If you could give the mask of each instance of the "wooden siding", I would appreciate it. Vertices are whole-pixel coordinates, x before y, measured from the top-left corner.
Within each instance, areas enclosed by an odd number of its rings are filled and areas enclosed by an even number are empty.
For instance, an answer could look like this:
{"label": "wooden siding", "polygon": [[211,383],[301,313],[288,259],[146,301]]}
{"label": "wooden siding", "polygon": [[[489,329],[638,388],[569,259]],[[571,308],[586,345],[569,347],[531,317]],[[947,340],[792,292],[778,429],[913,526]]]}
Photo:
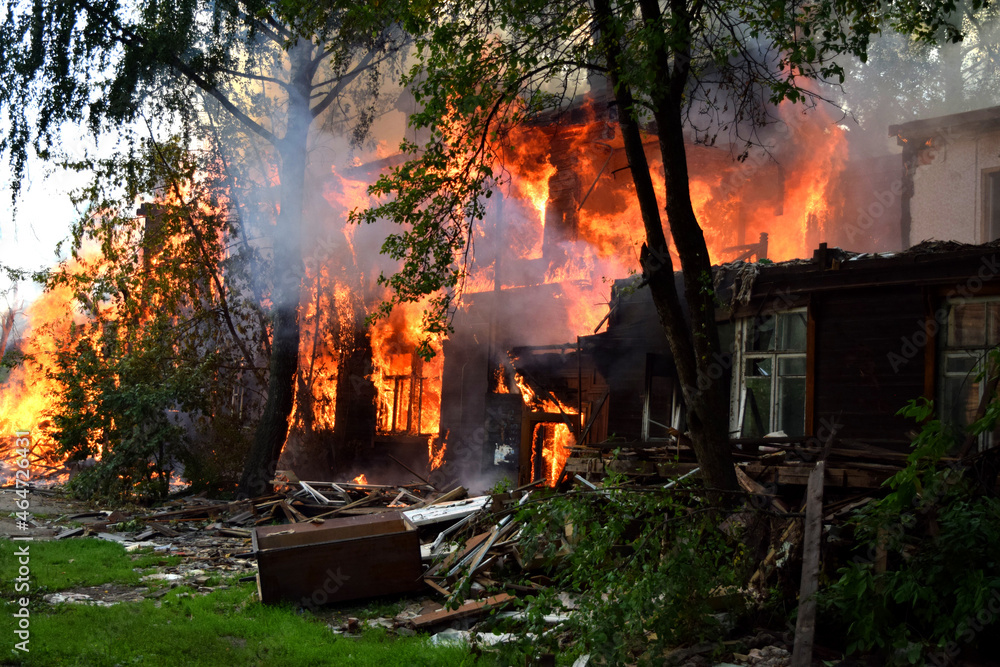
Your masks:
{"label": "wooden siding", "polygon": [[[845,291],[814,297],[812,314],[815,319],[815,389],[812,424],[815,433],[832,423],[838,424],[838,438],[859,438],[881,445],[883,441],[895,441],[904,446],[908,441],[906,434],[915,424],[894,415],[910,400],[923,395],[925,388],[925,351],[919,334],[925,315],[925,301],[921,289],[912,287],[872,288]],[[915,347],[911,350],[904,341]]]}

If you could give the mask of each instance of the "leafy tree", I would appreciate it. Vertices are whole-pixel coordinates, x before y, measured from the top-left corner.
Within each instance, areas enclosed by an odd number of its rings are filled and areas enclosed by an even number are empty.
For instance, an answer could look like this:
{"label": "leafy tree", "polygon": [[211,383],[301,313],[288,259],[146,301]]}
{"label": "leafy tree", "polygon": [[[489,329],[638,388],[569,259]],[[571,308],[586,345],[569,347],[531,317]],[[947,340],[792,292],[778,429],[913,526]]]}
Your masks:
{"label": "leafy tree", "polygon": [[907,34],[887,33],[872,41],[865,62],[856,61],[846,67],[848,80],[845,86],[845,104],[864,129],[871,132],[875,142],[885,141],[885,127],[896,123],[997,105],[1000,101],[1000,6],[994,3],[979,7],[968,4],[960,5],[954,20],[963,30],[963,40],[945,44],[910,39]]}
{"label": "leafy tree", "polygon": [[[383,204],[356,216],[367,222],[386,216],[404,227],[387,241],[384,250],[404,263],[400,272],[386,279],[399,302],[437,293],[432,329],[447,329],[452,291],[460,279],[473,225],[484,216],[484,203],[502,172],[503,155],[511,128],[543,110],[564,107],[596,77],[608,81],[646,233],[640,263],[671,349],[681,383],[693,444],[707,487],[735,490],[736,480],[728,449],[727,388],[710,375],[719,353],[711,264],[705,241],[692,207],[688,181],[685,128],[693,125],[701,140],[712,140],[719,132],[730,132],[738,142],[752,142],[755,128],[770,120],[772,105],[782,100],[817,102],[812,80],[842,81],[844,70],[835,59],[846,54],[864,56],[870,37],[886,24],[925,40],[956,40],[961,30],[949,21],[952,3],[863,2],[827,0],[815,3],[682,0],[545,0],[455,0],[439,4],[437,17],[417,25],[419,61],[407,78],[421,107],[410,122],[427,137],[423,145],[403,144],[417,156],[377,182],[372,193],[387,197]],[[655,192],[643,136],[653,129],[665,177],[665,192]],[[683,295],[676,288],[671,242],[684,278]]]}
{"label": "leafy tree", "polygon": [[[564,651],[566,633],[574,638],[573,648],[606,665],[661,665],[670,649],[681,644],[720,640],[726,631],[715,615],[711,600],[723,590],[736,590],[750,575],[755,566],[738,539],[730,539],[718,529],[718,508],[692,499],[691,489],[637,489],[623,480],[607,479],[601,491],[534,497],[517,515],[523,527],[520,550],[523,561],[537,563],[556,581],[554,586],[529,597],[524,604],[529,627],[511,627],[532,650]],[[546,632],[545,615],[566,613],[561,600],[571,597],[574,611],[561,627],[562,633]],[[730,611],[738,616],[736,604]]]}
{"label": "leafy tree", "polygon": [[49,159],[60,152],[59,130],[67,123],[84,124],[94,135],[123,134],[121,141],[135,145],[137,134],[132,121],[155,118],[191,132],[236,129],[246,137],[245,143],[270,166],[264,173],[276,173],[282,187],[274,220],[267,230],[266,256],[274,270],[269,282],[272,305],[268,323],[266,400],[241,480],[242,492],[254,495],[266,488],[287,433],[299,353],[299,300],[303,271],[301,232],[309,131],[334,116],[363,136],[374,116],[381,76],[396,62],[405,38],[396,23],[397,3],[364,4],[334,1],[320,5],[291,1],[162,2],[158,0],[43,0],[11,4],[0,25],[0,103],[6,115],[6,134],[0,146],[9,155],[16,180],[22,179],[29,150]]}
{"label": "leafy tree", "polygon": [[[248,289],[237,289],[247,282],[250,268],[226,202],[225,178],[210,155],[187,152],[176,142],[162,144],[148,140],[140,153],[98,161],[92,184],[76,195],[86,214],[73,226],[73,260],[52,273],[47,286],[73,294],[85,317],[67,329],[36,332],[59,342],[49,373],[61,389],[50,413],[51,437],[70,461],[99,455],[100,461],[71,482],[76,492],[88,496],[156,498],[166,494],[174,467],[182,463],[192,482],[219,484],[207,474],[228,448],[246,455],[245,433],[225,441],[226,426],[250,412],[267,383],[251,349],[260,347],[267,332],[259,323],[259,308]],[[156,202],[145,204],[137,217],[128,205],[140,194],[160,189]]]}

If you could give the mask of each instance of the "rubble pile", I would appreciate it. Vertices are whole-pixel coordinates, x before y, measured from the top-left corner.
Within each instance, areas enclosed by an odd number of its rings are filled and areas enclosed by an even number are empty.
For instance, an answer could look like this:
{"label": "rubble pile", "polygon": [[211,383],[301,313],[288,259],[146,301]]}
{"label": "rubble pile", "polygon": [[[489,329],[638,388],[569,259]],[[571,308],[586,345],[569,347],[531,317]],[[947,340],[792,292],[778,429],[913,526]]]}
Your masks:
{"label": "rubble pile", "polygon": [[[222,501],[194,495],[172,500],[152,510],[88,510],[38,522],[57,541],[89,536],[120,543],[129,551],[145,548],[181,558],[178,564],[164,565],[143,580],[148,587],[109,593],[83,590],[51,594],[49,603],[107,604],[136,599],[161,597],[174,586],[191,586],[191,595],[209,594],[235,577],[256,583],[263,603],[286,601],[320,613],[331,604],[403,593],[415,601],[394,616],[363,620],[353,617],[329,623],[334,632],[348,636],[373,623],[399,634],[432,633],[438,642],[457,641],[485,646],[511,638],[488,632],[497,618],[519,620],[519,601],[552,587],[551,569],[575,547],[570,525],[561,544],[555,544],[556,559],[543,560],[526,549],[517,515],[519,508],[540,496],[541,481],[502,493],[470,497],[461,485],[443,491],[426,482],[401,485],[306,481],[285,470],[273,479],[273,492],[253,499]],[[767,512],[774,536],[746,591],[720,591],[719,603],[723,609],[736,597],[747,600],[764,594],[780,575],[786,582],[802,560],[821,549],[816,530],[809,531],[809,515],[826,527],[830,542],[851,511],[872,498],[872,491],[829,498],[775,493],[775,486],[757,481],[760,472],[745,464],[737,472],[746,497],[718,526],[724,534],[746,521],[751,510]],[[786,665],[797,637],[787,634],[762,645],[735,642],[727,659],[734,664]],[[553,494],[609,494],[602,477],[611,467],[574,473],[580,454],[575,451]],[[698,473],[695,466],[672,470],[675,476],[666,482],[660,473],[620,471],[614,482],[644,493],[669,488]],[[719,647],[685,646],[669,658],[673,664],[713,664],[706,659]],[[544,618],[554,632],[576,611],[572,597],[562,593],[562,612]],[[634,455],[635,462],[650,454],[646,449]],[[612,462],[634,459],[590,457]],[[477,627],[488,616],[491,624]]]}

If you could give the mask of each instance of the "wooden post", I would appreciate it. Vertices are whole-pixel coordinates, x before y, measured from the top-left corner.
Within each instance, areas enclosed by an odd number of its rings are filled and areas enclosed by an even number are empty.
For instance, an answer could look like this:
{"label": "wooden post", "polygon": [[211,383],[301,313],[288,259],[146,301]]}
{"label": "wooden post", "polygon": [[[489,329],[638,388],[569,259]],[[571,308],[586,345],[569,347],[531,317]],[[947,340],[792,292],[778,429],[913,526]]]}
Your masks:
{"label": "wooden post", "polygon": [[822,503],[824,480],[824,461],[819,461],[809,477],[807,491],[806,512],[804,532],[802,570],[797,621],[791,667],[809,667],[812,661],[816,609],[815,594],[818,589],[818,579],[822,530]]}

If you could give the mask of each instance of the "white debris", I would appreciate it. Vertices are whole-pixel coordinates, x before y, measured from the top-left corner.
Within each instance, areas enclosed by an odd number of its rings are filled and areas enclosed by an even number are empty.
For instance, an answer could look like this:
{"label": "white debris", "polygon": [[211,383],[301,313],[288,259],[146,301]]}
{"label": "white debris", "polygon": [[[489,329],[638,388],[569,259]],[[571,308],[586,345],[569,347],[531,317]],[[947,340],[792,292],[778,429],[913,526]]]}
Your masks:
{"label": "white debris", "polygon": [[142,581],[158,580],[169,581],[176,581],[184,578],[183,575],[171,573],[156,573],[154,574],[146,575],[141,578]]}

